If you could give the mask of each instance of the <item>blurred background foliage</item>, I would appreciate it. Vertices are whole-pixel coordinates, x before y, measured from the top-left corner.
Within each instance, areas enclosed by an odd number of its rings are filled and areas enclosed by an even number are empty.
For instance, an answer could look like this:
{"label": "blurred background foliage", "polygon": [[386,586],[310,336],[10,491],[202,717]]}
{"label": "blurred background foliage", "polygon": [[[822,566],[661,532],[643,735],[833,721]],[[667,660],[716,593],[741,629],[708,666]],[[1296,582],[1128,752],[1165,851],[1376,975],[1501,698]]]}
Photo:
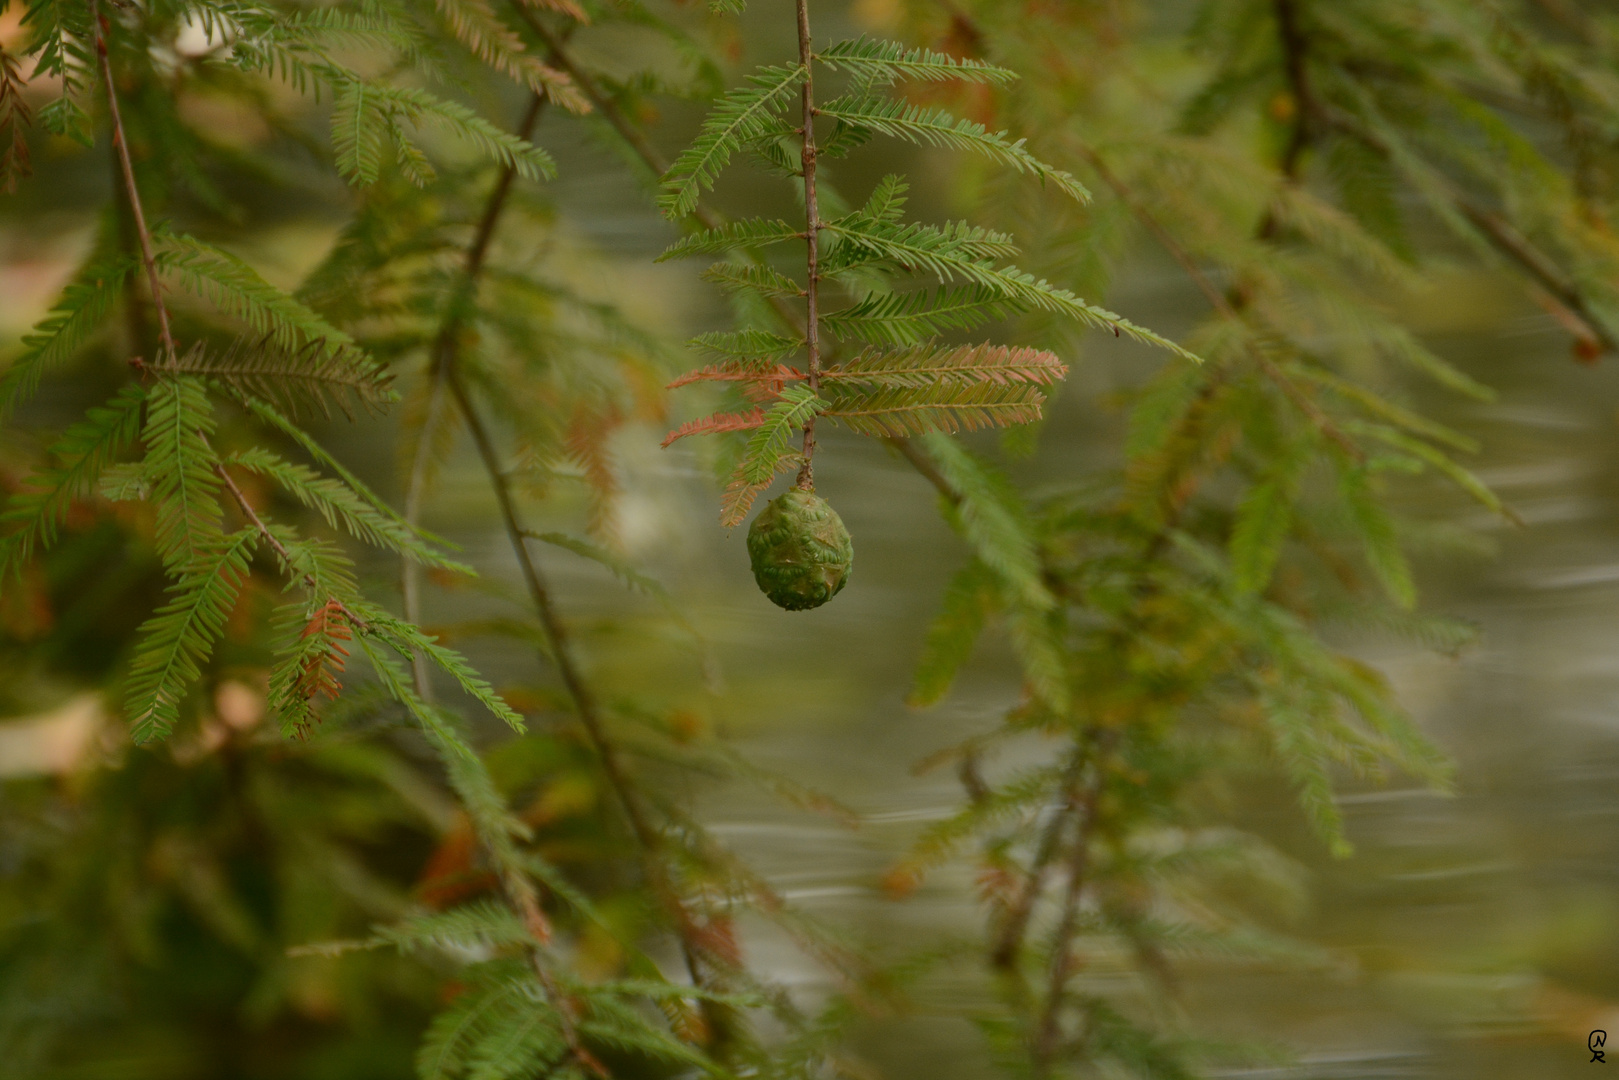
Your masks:
{"label": "blurred background foliage", "polygon": [[[333,456],[479,572],[405,571],[385,551],[352,551],[362,591],[468,655],[530,728],[517,737],[444,686],[511,817],[552,937],[540,948],[502,905],[517,896],[430,738],[356,670],[306,738],[284,738],[268,704],[284,579],[260,558],[167,742],[132,745],[124,701],[138,630],[165,596],[153,505],[85,493],[0,595],[0,1072],[51,1078],[397,1077],[727,1073],[778,1076],[1203,1075],[1330,1078],[1554,1076],[1586,1065],[1585,1032],[1619,1028],[1614,589],[1613,183],[1618,25],[1603,3],[1441,0],[827,0],[814,6],[817,43],[868,32],[1017,70],[1013,87],[904,84],[906,97],[1009,132],[1095,192],[1083,208],[1021,175],[947,151],[874,143],[830,167],[829,190],[857,206],[885,173],[906,173],[918,219],[967,218],[1014,234],[1032,271],[1188,346],[1203,366],[1040,317],[993,322],[997,339],[1054,349],[1073,371],[1040,424],[1001,435],[886,446],[828,432],[818,482],[856,536],[855,576],[836,602],[810,616],[779,613],[751,585],[740,537],[713,523],[713,490],[740,448],[657,449],[663,432],[699,410],[663,393],[699,331],[772,324],[768,309],[725,302],[688,264],[652,262],[682,231],[655,213],[656,177],[695,132],[709,101],[753,66],[794,55],[792,4],[777,0],[718,15],[695,3],[456,3],[352,6],[391,30],[322,41],[327,60],[393,86],[425,86],[550,153],[556,178],[513,177],[456,132],[421,128],[422,159],[332,120],[340,108],[228,57],[197,4],[114,5],[118,90],[148,218],[227,252],[385,365],[396,401],[284,402]],[[14,192],[0,197],[0,347],[13,372],[68,282],[135,243],[102,105],[82,92],[83,120],[49,111],[64,82],[25,50],[82,4],[0,7]],[[0,490],[15,498],[63,429],[132,379],[129,356],[156,356],[151,302],[132,275],[121,301],[0,430]],[[178,339],[224,344],[260,309],[176,278],[168,291]],[[585,1053],[517,1052],[527,1023],[564,1030],[554,998],[499,997],[533,949],[585,1031]],[[738,170],[720,178],[707,213],[800,215],[792,186]],[[1057,874],[1034,877],[1026,945],[1000,952],[1048,833],[1094,862],[1071,903]],[[331,521],[245,468],[234,471],[251,505],[314,536],[341,539]],[[507,531],[519,517],[566,639],[545,621]],[[216,444],[227,454],[266,442],[246,411],[221,401]],[[480,434],[437,375],[454,353]],[[719,995],[669,997],[662,979]]]}

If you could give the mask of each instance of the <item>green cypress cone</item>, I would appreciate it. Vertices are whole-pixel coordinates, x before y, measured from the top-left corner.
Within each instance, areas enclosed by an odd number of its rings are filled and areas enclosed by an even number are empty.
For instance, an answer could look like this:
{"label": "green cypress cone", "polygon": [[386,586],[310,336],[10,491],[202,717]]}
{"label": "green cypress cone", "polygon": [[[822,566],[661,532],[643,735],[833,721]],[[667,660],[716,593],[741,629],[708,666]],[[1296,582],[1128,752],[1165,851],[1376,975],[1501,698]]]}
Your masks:
{"label": "green cypress cone", "polygon": [[847,582],[852,562],[852,540],[842,520],[827,502],[811,491],[793,488],[770,503],[753,521],[748,534],[747,543],[753,574],[762,592],[776,605],[790,611],[815,609],[835,596]]}

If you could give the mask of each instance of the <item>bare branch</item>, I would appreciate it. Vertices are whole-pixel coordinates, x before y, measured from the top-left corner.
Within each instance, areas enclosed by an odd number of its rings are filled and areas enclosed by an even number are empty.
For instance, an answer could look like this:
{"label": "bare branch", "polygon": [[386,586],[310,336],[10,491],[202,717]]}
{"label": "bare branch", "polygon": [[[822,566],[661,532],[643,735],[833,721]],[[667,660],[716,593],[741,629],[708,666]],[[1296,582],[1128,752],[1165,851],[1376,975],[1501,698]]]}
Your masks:
{"label": "bare branch", "polygon": [[[807,0],[796,0],[797,25],[800,62],[805,71],[801,93],[801,163],[806,219],[807,267],[805,336],[807,356],[807,384],[812,393],[820,390],[821,362],[819,332],[819,231],[821,226],[816,175],[817,163],[814,123],[816,113],[813,89],[813,53]],[[795,483],[798,488],[814,491],[813,462],[816,445],[816,420],[813,414],[804,421],[802,451],[804,460]]]}
{"label": "bare branch", "polygon": [[173,363],[178,355],[162,293],[150,230],[147,225],[129,151],[111,67],[107,41],[111,25],[100,13],[98,0],[89,0],[95,48],[108,103],[113,132],[113,141],[118,157],[125,190],[152,296],[165,363]]}

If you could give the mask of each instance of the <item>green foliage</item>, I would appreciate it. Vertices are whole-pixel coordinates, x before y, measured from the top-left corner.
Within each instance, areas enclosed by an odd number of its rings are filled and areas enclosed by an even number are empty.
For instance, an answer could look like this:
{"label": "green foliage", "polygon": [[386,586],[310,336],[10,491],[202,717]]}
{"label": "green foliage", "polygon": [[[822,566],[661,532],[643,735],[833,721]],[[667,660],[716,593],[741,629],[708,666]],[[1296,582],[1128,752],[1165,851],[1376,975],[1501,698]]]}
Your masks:
{"label": "green foliage", "polygon": [[797,386],[783,390],[778,400],[764,412],[749,439],[743,456],[728,484],[722,506],[722,524],[733,527],[744,520],[755,499],[772,483],[777,474],[801,463],[803,457],[789,450],[789,441],[795,429],[800,428],[825,408],[825,403],[809,387]]}
{"label": "green foliage", "polygon": [[461,689],[518,732],[523,731],[525,726],[522,717],[496,693],[493,687],[477,673],[459,653],[438,643],[435,638],[414,625],[390,615],[375,605],[359,604],[356,611],[367,625],[365,633],[386,643],[402,656],[409,656],[416,652],[423,654],[454,679]]}
{"label": "green foliage", "polygon": [[970,330],[989,322],[1003,320],[1015,313],[1015,307],[991,288],[980,285],[962,287],[876,294],[826,317],[823,324],[828,333],[841,340],[855,339],[880,344],[902,346],[919,344],[949,332]]}
{"label": "green foliage", "polygon": [[[526,86],[535,93],[575,113],[589,112],[589,105],[580,95],[566,74],[547,65],[530,53],[520,35],[510,28],[484,0],[437,0],[435,8],[459,43],[487,66]],[[569,1],[561,4],[543,5],[561,9],[578,19],[585,15]]]}
{"label": "green foliage", "polygon": [[[343,367],[354,368],[355,388],[378,376],[365,370],[363,357],[353,356],[353,339],[292,297],[269,284],[243,260],[189,236],[169,235],[161,237],[160,267],[174,274],[186,291],[210,301],[222,311],[242,321],[288,357],[301,357],[310,373],[305,380],[332,375]],[[238,358],[228,355],[209,366],[200,352],[191,358],[190,368],[200,368],[208,374],[229,375]]]}
{"label": "green foliage", "polygon": [[957,571],[944,592],[938,613],[930,624],[915,671],[913,686],[907,698],[909,704],[920,707],[936,704],[946,696],[962,668],[966,665],[996,606],[996,577],[988,567],[976,561]]}
{"label": "green foliage", "polygon": [[707,229],[694,233],[673,245],[659,256],[659,262],[696,255],[728,253],[733,250],[757,248],[802,238],[802,231],[782,220],[751,219]]}
{"label": "green foliage", "polygon": [[[2,378],[6,408],[32,395],[43,377],[81,355],[118,308],[125,317],[111,348],[148,349],[154,327],[163,335],[158,354],[112,368],[129,385],[64,433],[3,507],[0,572],[34,586],[75,506],[116,524],[117,542],[166,579],[167,594],[118,664],[125,717],[135,743],[172,739],[175,760],[237,754],[239,716],[217,691],[265,678],[265,717],[313,747],[408,720],[437,760],[423,778],[393,749],[365,767],[426,798],[440,820],[466,814],[472,903],[375,930],[375,941],[454,954],[467,988],[430,1027],[418,1056],[425,1075],[518,1078],[543,1068],[575,1077],[599,1073],[599,1054],[633,1070],[697,1069],[726,1076],[717,1046],[748,1042],[746,1012],[767,1007],[763,996],[725,989],[752,985],[693,879],[728,883],[735,876],[699,829],[665,854],[637,791],[620,789],[641,857],[622,858],[614,820],[597,823],[590,843],[651,879],[640,886],[617,874],[574,881],[538,857],[535,832],[491,773],[467,723],[435,700],[430,672],[524,740],[575,757],[572,774],[606,790],[632,782],[609,741],[595,759],[566,737],[530,735],[524,714],[439,635],[370,598],[370,576],[324,528],[464,580],[475,576],[418,527],[413,494],[398,514],[298,421],[382,410],[400,399],[392,384],[411,356],[458,366],[451,409],[491,403],[522,441],[519,470],[539,487],[571,470],[605,503],[616,483],[606,445],[614,426],[647,413],[661,344],[607,303],[580,293],[571,262],[565,275],[478,254],[465,278],[447,279],[443,255],[466,250],[469,208],[495,221],[512,184],[554,171],[545,152],[415,81],[449,77],[452,63],[427,27],[437,18],[476,62],[577,113],[600,84],[546,65],[507,15],[545,39],[534,12],[449,0],[430,11],[389,3],[306,11],[225,3],[190,9],[121,10],[103,25],[113,85],[90,81],[97,28],[80,6],[39,3],[29,41],[68,96],[43,112],[47,128],[75,132],[89,117],[73,99],[98,88],[118,105],[136,167],[119,178],[147,213],[174,196],[162,181],[170,169],[193,196],[215,188],[209,174],[248,164],[195,135],[168,102],[206,87],[293,140],[257,80],[272,77],[330,104],[336,171],[371,188],[335,249],[298,294],[271,285],[251,263],[210,242],[133,222],[92,255]],[[466,140],[504,171],[489,210],[475,166],[436,172],[409,129],[435,123]],[[210,865],[196,887],[227,939],[252,952],[270,939]],[[669,593],[604,545],[556,533],[540,538],[604,565],[628,584],[657,598],[695,636]],[[640,945],[664,935],[680,938],[703,986],[667,984]],[[605,932],[626,959],[623,977],[582,979],[572,971],[574,950]],[[437,418],[412,415],[419,398],[404,394],[407,430],[420,421],[426,447],[441,446],[447,380],[435,377]],[[344,863],[356,890],[370,886],[346,850],[319,846],[314,829],[280,847]],[[813,408],[813,399],[764,426],[773,452]],[[212,44],[201,56],[173,50],[173,33],[194,20]],[[0,122],[28,119],[10,100],[10,53],[0,55]],[[625,20],[691,50],[678,31],[637,7]],[[583,689],[573,704],[593,739],[607,739],[599,709]],[[541,17],[585,21],[588,12],[567,0],[543,0]],[[517,233],[551,224],[523,195]],[[602,913],[589,894],[599,887],[638,921]],[[387,848],[394,838],[381,831],[352,848]],[[567,662],[567,648],[548,643],[541,656]],[[156,71],[156,56],[179,56],[175,71]],[[750,354],[757,340],[712,341]],[[211,212],[237,213],[224,199],[204,200]],[[122,503],[113,519],[95,495]],[[173,156],[149,165],[150,144]],[[140,461],[120,460],[138,440]]]}
{"label": "green foliage", "polygon": [[256,397],[294,415],[301,410],[316,410],[329,419],[332,404],[352,420],[356,404],[372,411],[395,400],[386,374],[374,361],[346,345],[330,352],[324,339],[316,338],[293,350],[281,350],[267,338],[254,342],[239,339],[223,351],[211,352],[200,341],[166,369],[205,378],[236,396]]}
{"label": "green foliage", "polygon": [[69,359],[102,324],[114,304],[127,277],[136,270],[136,262],[129,257],[110,260],[93,260],[76,274],[48,315],[22,342],[24,351],[14,359],[0,376],[0,417],[8,413],[34,393],[45,373]]}
{"label": "green foliage", "polygon": [[269,403],[242,393],[227,382],[225,387],[250,414],[300,447],[318,464],[336,474],[351,493],[377,513],[399,525],[412,528],[374,492],[348,469],[323,449],[315,440]]}
{"label": "green foliage", "polygon": [[829,266],[833,273],[886,265],[900,271],[929,273],[946,281],[961,279],[985,289],[994,300],[1018,312],[1044,312],[1069,317],[1086,326],[1106,330],[1167,349],[1195,362],[1198,358],[1175,344],[1106,310],[1080,300],[1075,294],[1013,267],[997,267],[992,260],[1014,251],[1005,236],[961,223],[941,228],[916,224],[863,220],[861,215],[825,223],[825,231],[841,242]]}
{"label": "green foliage", "polygon": [[1273,473],[1252,486],[1238,507],[1231,532],[1230,555],[1234,587],[1242,593],[1259,593],[1266,588],[1291,530],[1293,507],[1298,494],[1299,480],[1298,471],[1307,459],[1302,455],[1289,455],[1282,453]]}
{"label": "green foliage", "polygon": [[[699,381],[743,382],[758,414],[726,412],[679,427],[664,444],[691,435],[754,429],[723,497],[722,523],[739,524],[757,496],[791,461],[782,422],[805,428],[803,479],[811,477],[815,415],[830,416],[861,435],[889,438],[1026,424],[1040,418],[1046,390],[1067,369],[1050,353],[1035,363],[992,346],[946,350],[931,344],[938,334],[1037,310],[1055,313],[1195,357],[1164,339],[1039,278],[1000,263],[1018,253],[1010,237],[961,222],[939,227],[902,221],[905,182],[895,175],[883,179],[862,209],[826,220],[818,207],[839,202],[814,171],[817,156],[838,157],[878,134],[930,147],[973,151],[1084,202],[1090,195],[1069,173],[1046,165],[1017,142],[974,121],[884,95],[898,80],[949,81],[1005,85],[1016,77],[1009,69],[865,38],[839,43],[810,56],[808,39],[800,43],[807,61],[851,78],[846,94],[818,104],[800,94],[802,110],[833,122],[824,139],[785,116],[796,90],[812,77],[803,64],[762,68],[717,104],[694,142],[665,174],[660,207],[669,218],[689,215],[735,153],[752,148],[772,171],[802,178],[808,217],[803,233],[782,221],[756,218],[709,228],[669,247],[662,259],[759,248],[796,239],[806,240],[809,261],[802,286],[775,270],[718,263],[706,275],[734,293],[777,302],[775,312],[794,332],[784,335],[755,327],[701,337],[693,343],[723,356],[728,362],[686,374],[674,386]],[[906,352],[863,355],[823,372],[822,330],[837,338],[919,348]],[[937,292],[869,290],[870,282],[919,273],[946,285]],[[802,295],[814,325],[801,333],[787,300]],[[830,307],[822,284],[845,286],[848,303]],[[780,365],[803,346],[808,358],[801,368]],[[783,148],[796,137],[797,153]]]}
{"label": "green foliage", "polygon": [[978,83],[1006,86],[1018,79],[1015,72],[972,59],[965,59],[925,48],[907,48],[900,43],[862,37],[837,43],[817,53],[818,58],[830,69],[851,72],[861,77],[868,86],[905,80]]}
{"label": "green foliage", "polygon": [[933,435],[924,442],[959,501],[950,509],[977,558],[1000,577],[1022,600],[1039,608],[1052,607],[1052,598],[1040,579],[1040,560],[1035,534],[1019,496],[1003,475],[953,441]]}
{"label": "green foliage", "polygon": [[[1560,25],[1584,45],[1545,52],[1544,27],[1516,8],[1212,1],[1197,6],[1190,36],[1198,75],[1184,92],[1142,75],[1140,44],[1112,45],[1078,9],[1034,22],[988,1],[954,6],[949,41],[973,41],[975,58],[1025,75],[993,96],[954,86],[917,95],[910,108],[970,107],[985,132],[1015,123],[1040,159],[1096,180],[1102,206],[1085,220],[1039,182],[973,182],[1007,232],[1051,238],[1014,282],[999,275],[1003,254],[972,250],[1001,234],[919,229],[868,211],[829,222],[837,241],[823,264],[835,275],[887,257],[956,282],[948,294],[869,287],[857,316],[825,323],[835,337],[895,346],[1028,310],[1086,318],[1037,282],[1095,281],[1135,245],[1070,242],[1077,229],[1111,215],[1184,269],[1199,322],[1184,339],[1208,364],[1167,367],[1125,393],[1131,417],[1121,470],[1025,496],[931,435],[926,446],[944,508],[972,549],[923,644],[910,701],[933,704],[970,668],[976,642],[997,627],[1021,665],[1025,693],[1003,720],[938,756],[959,761],[971,803],[923,837],[893,878],[908,889],[925,869],[975,840],[1007,1010],[986,1027],[1009,1072],[1046,1076],[1066,1067],[1181,1077],[1199,1060],[1195,1044],[1123,1020],[1112,994],[1085,994],[1064,966],[1116,946],[1135,955],[1144,974],[1167,972],[1174,941],[1218,932],[1228,913],[1210,919],[1191,848],[1161,863],[1146,854],[1171,828],[1191,836],[1198,820],[1190,785],[1222,768],[1220,746],[1257,755],[1289,780],[1304,815],[1332,853],[1350,851],[1336,792],[1348,776],[1379,780],[1395,769],[1443,790],[1450,770],[1374,669],[1328,645],[1341,618],[1451,651],[1465,638],[1425,632],[1411,556],[1424,527],[1403,511],[1445,482],[1499,515],[1512,513],[1464,463],[1478,445],[1411,406],[1410,375],[1486,401],[1492,392],[1420,343],[1412,326],[1423,300],[1392,306],[1388,286],[1408,293],[1457,250],[1445,229],[1494,270],[1513,268],[1556,309],[1583,359],[1611,347],[1612,284],[1578,268],[1610,266],[1605,203],[1551,163],[1614,103],[1573,72],[1606,52],[1583,15]],[[1039,734],[1059,767],[1031,773],[987,765],[997,746]],[[924,40],[941,40],[936,8],[915,2],[904,19]],[[1508,101],[1544,102],[1539,136]],[[1030,343],[1061,347],[1053,323],[1033,321]],[[1149,37],[1143,5],[1111,25]],[[928,322],[935,297],[953,322]]]}
{"label": "green foliage", "polygon": [[539,1004],[540,987],[514,963],[491,965],[476,974],[476,981],[433,1021],[417,1054],[417,1074],[425,1080],[443,1080],[463,1076],[495,1080],[547,1071],[568,1056],[557,1013]]}
{"label": "green foliage", "polygon": [[[327,11],[286,13],[232,3],[217,9],[217,18],[246,32],[223,61],[242,71],[273,75],[300,92],[332,98],[331,139],[339,174],[367,187],[380,179],[389,148],[402,175],[417,186],[429,184],[436,172],[405,128],[430,123],[450,131],[483,154],[529,178],[554,175],[554,163],[542,149],[497,127],[465,106],[417,86],[400,86],[365,76],[334,58],[342,47],[362,43],[380,46],[409,60],[413,66],[439,74],[443,68],[406,10],[383,4],[366,4],[361,12]],[[566,77],[536,60],[487,6],[474,0],[445,0],[438,8],[460,44],[489,65],[574,110],[584,107]]]}
{"label": "green foliage", "polygon": [[342,528],[356,538],[372,545],[406,555],[424,564],[471,574],[471,568],[446,558],[395,517],[378,511],[375,506],[346,483],[321,476],[304,466],[286,462],[262,447],[226,456],[223,463],[258,473],[272,480],[305,507],[316,510],[329,526]]}
{"label": "green foliage", "polygon": [[1371,491],[1371,481],[1363,469],[1345,469],[1340,471],[1339,486],[1345,502],[1363,541],[1366,558],[1372,570],[1397,605],[1409,609],[1415,604],[1416,596],[1410,568],[1398,541],[1392,516]]}
{"label": "green foliage", "polygon": [[860,434],[896,437],[1004,426],[1038,420],[1046,388],[1058,382],[1068,370],[1052,353],[1035,350],[984,345],[943,348],[932,346],[864,353],[821,373],[825,402],[819,411]]}
{"label": "green foliage", "polygon": [[800,87],[807,73],[802,65],[787,67],[765,67],[748,77],[748,85],[723,96],[706,119],[696,141],[679,156],[666,175],[659,206],[669,217],[683,217],[694,210],[704,190],[712,189],[714,181],[737,151],[756,140],[779,137],[786,130],[776,115],[791,93]]}
{"label": "green foliage", "polygon": [[145,625],[125,689],[133,737],[138,744],[166,737],[180,720],[180,702],[191,685],[197,681],[247,578],[249,559],[258,536],[252,529],[246,529],[226,538],[217,550],[198,553],[171,590],[172,597]]}
{"label": "green foliage", "polygon": [[940,382],[918,388],[892,386],[874,390],[861,390],[836,384],[828,388],[828,403],[820,412],[833,417],[857,433],[880,437],[900,437],[1029,423],[1039,419],[1043,395],[1038,389],[1027,385],[998,385],[993,383],[959,384]]}
{"label": "green foliage", "polygon": [[756,329],[746,329],[732,332],[710,332],[694,338],[692,344],[706,351],[723,357],[732,358],[756,367],[791,355],[803,347],[803,339],[791,338]]}
{"label": "green foliage", "polygon": [[1002,385],[1017,384],[1054,385],[1067,374],[1067,367],[1050,351],[989,345],[947,348],[929,347],[865,352],[822,373],[822,378],[835,386],[848,383],[900,388],[925,387],[945,383]]}
{"label": "green foliage", "polygon": [[203,382],[192,376],[163,377],[146,393],[146,420],[141,436],[147,450],[142,469],[151,487],[151,498],[159,510],[154,541],[167,566],[173,573],[191,575],[207,553],[214,551],[223,539],[218,459],[208,440],[217,427]]}
{"label": "green foliage", "polygon": [[863,96],[849,99],[835,99],[820,107],[821,113],[862,134],[872,132],[924,146],[973,151],[997,163],[1034,176],[1081,202],[1089,201],[1089,192],[1069,174],[1049,167],[1027,152],[1022,141],[1010,142],[1003,133],[990,133],[981,125],[970,120],[954,118],[942,111],[896,101],[883,101]]}
{"label": "green foliage", "polygon": [[22,89],[24,81],[20,72],[18,58],[0,48],[0,139],[5,140],[5,149],[0,155],[0,193],[9,194],[16,192],[18,182],[31,175],[31,164],[27,141],[27,131],[32,119],[32,109],[24,99]]}
{"label": "green foliage", "polygon": [[72,501],[90,494],[115,457],[137,437],[146,394],[142,387],[132,385],[124,388],[106,405],[89,409],[85,419],[70,426],[49,451],[56,464],[31,476],[27,487],[11,496],[0,515],[0,589],[22,571],[38,549],[52,544]]}
{"label": "green foliage", "polygon": [[354,80],[343,83],[337,92],[332,119],[332,140],[339,172],[350,181],[366,187],[377,182],[382,174],[386,151],[391,143],[398,163],[412,181],[424,186],[433,176],[425,158],[411,141],[402,125],[431,122],[450,130],[496,163],[514,168],[519,175],[530,179],[554,176],[555,164],[547,153],[525,140],[504,131],[461,104],[434,96],[418,88],[387,87]]}
{"label": "green foliage", "polygon": [[[1399,771],[1443,791],[1451,770],[1375,670],[1334,643],[1342,626],[1454,653],[1474,631],[1422,609],[1416,556],[1437,530],[1407,513],[1447,486],[1507,519],[1512,513],[1465,463],[1477,441],[1421,412],[1412,378],[1487,402],[1493,392],[1419,339],[1420,290],[1442,269],[1522,278],[1587,360],[1615,345],[1611,27],[1581,12],[1461,2],[1198,0],[1185,38],[1169,38],[1148,4],[1019,6],[987,0],[885,4],[914,43],[855,38],[755,72],[722,94],[709,48],[656,5],[536,2],[121,5],[29,0],[18,43],[0,51],[0,191],[29,176],[31,130],[131,151],[88,254],[0,375],[0,412],[9,413],[75,361],[37,411],[62,432],[0,470],[0,628],[24,695],[106,622],[98,674],[137,744],[39,791],[0,868],[0,1052],[25,1076],[118,1075],[186,1065],[10,1048],[29,1023],[86,1037],[111,1014],[128,1046],[169,1029],[145,999],[226,986],[211,1017],[267,1044],[347,1016],[358,1030],[404,1015],[423,1078],[866,1075],[843,1056],[842,1029],[906,979],[862,985],[863,967],[702,830],[665,774],[761,778],[730,750],[705,744],[677,691],[615,684],[637,627],[572,619],[547,584],[543,543],[594,562],[665,609],[649,637],[692,626],[684,605],[614,546],[615,437],[662,417],[665,343],[626,314],[531,182],[557,171],[530,135],[545,103],[594,118],[661,186],[664,215],[703,223],[661,257],[716,256],[704,274],[736,302],[738,326],[694,338],[707,363],[667,385],[715,384],[731,401],[668,435],[724,435],[735,450],[721,521],[734,527],[782,472],[810,485],[819,418],[888,442],[933,485],[965,555],[923,640],[908,702],[930,707],[963,683],[980,699],[979,643],[994,636],[1016,666],[1004,712],[937,756],[957,765],[969,798],[923,832],[888,884],[901,893],[949,858],[975,859],[1001,1012],[981,1017],[993,1053],[1012,1073],[1190,1077],[1206,1047],[1073,974],[1104,957],[1165,980],[1177,959],[1312,962],[1231,897],[1296,894],[1298,873],[1274,851],[1221,825],[1211,789],[1260,764],[1286,783],[1327,851],[1350,853],[1340,787]],[[1130,414],[1116,467],[1020,488],[1021,469],[949,435],[1039,422],[1090,329],[1167,350],[1170,362],[1108,391]],[[418,526],[438,469],[462,431],[471,434],[520,564],[526,609],[439,627],[421,620],[420,576],[511,604]],[[974,202],[975,222],[907,221],[907,183],[890,174],[861,202],[838,195],[824,167],[882,137],[951,156],[951,193]],[[301,423],[398,404],[404,511],[396,511]],[[764,917],[845,980],[817,1018],[747,965],[737,929]],[[1144,262],[1186,273],[1184,345],[1091,303],[1116,268]],[[349,218],[301,289],[279,289],[246,258],[304,202]],[[704,201],[738,155],[800,188],[807,218],[728,221]],[[410,964],[302,984],[286,947],[329,939],[409,953]],[[674,96],[716,98],[693,143],[666,169],[636,126]],[[227,715],[222,690],[253,683],[287,744]],[[516,134],[478,111],[515,85],[533,97]],[[588,23],[612,58],[599,73],[568,51],[568,31]],[[846,533],[815,568],[819,601],[843,586]],[[109,402],[59,426],[60,403],[121,380]],[[503,636],[499,686],[475,667],[478,633]],[[364,190],[335,201],[304,171],[312,159]],[[400,558],[401,589],[349,548],[351,539]],[[523,522],[582,506],[588,538]],[[766,568],[801,580],[806,562],[776,535]],[[297,1062],[286,1074],[368,1076],[359,1066]],[[376,1008],[377,988],[409,985],[407,1007]],[[532,646],[545,677],[519,673],[512,645]],[[471,152],[429,158],[431,127]],[[353,1045],[379,1077],[409,1067]],[[793,782],[766,781],[798,803],[830,806]],[[55,829],[85,848],[40,854]],[[330,129],[330,149],[309,135],[312,105]],[[961,341],[991,325],[1016,345]],[[803,241],[804,260],[765,262]]]}

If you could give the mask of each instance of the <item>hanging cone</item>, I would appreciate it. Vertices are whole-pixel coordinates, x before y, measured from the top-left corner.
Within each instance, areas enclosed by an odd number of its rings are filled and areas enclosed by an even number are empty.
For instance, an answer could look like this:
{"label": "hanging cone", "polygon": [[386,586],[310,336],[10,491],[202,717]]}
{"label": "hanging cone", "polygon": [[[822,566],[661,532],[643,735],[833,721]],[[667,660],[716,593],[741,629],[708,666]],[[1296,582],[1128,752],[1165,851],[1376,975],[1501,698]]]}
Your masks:
{"label": "hanging cone", "polygon": [[753,574],[762,592],[775,604],[789,611],[806,610],[822,606],[846,585],[852,562],[852,540],[840,517],[825,500],[810,491],[794,488],[774,500],[754,519],[748,534],[747,543]]}

